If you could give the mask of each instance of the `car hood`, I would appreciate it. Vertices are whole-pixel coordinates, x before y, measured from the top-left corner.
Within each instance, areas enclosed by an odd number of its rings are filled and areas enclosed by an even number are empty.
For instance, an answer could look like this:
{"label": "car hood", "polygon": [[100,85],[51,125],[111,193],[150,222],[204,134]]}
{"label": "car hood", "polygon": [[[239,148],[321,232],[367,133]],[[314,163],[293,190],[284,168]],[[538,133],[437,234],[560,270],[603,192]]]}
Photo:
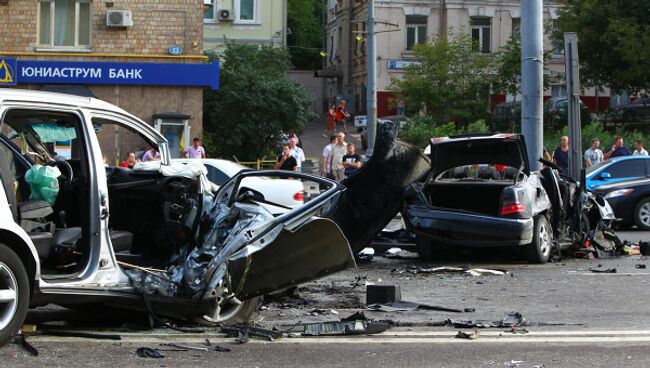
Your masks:
{"label": "car hood", "polygon": [[443,172],[452,168],[468,165],[479,164],[498,164],[518,168],[526,174],[530,174],[524,136],[516,134],[498,134],[496,135],[475,135],[437,138],[433,138],[430,145],[425,152],[431,159],[432,177],[436,177]]}

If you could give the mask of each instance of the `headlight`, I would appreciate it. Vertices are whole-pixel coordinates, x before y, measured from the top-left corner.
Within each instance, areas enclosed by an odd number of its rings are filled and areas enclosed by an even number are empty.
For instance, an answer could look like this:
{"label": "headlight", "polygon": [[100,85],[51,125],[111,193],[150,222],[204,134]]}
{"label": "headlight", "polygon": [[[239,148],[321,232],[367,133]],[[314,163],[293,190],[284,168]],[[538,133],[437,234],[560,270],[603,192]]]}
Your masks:
{"label": "headlight", "polygon": [[628,195],[633,192],[633,189],[620,189],[622,190],[617,190],[610,192],[603,197],[606,199],[615,198]]}

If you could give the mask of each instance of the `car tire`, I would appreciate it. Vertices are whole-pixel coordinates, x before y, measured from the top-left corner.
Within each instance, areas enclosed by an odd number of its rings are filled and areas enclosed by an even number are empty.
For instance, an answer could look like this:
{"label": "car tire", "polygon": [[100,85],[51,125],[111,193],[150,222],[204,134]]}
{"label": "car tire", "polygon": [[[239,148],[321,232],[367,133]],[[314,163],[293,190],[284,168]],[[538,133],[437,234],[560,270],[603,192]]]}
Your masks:
{"label": "car tire", "polygon": [[650,230],[650,196],[649,198],[645,198],[638,202],[634,210],[634,221],[638,228],[645,230]]}
{"label": "car tire", "polygon": [[21,327],[25,319],[29,307],[30,299],[30,289],[28,276],[22,261],[13,250],[4,244],[0,244],[0,346],[6,345],[10,339],[14,337]]}
{"label": "car tire", "polygon": [[535,220],[533,234],[533,242],[526,247],[526,258],[529,263],[534,263],[541,264],[546,263],[549,259],[553,244],[553,232],[548,218],[544,215],[540,215]]}

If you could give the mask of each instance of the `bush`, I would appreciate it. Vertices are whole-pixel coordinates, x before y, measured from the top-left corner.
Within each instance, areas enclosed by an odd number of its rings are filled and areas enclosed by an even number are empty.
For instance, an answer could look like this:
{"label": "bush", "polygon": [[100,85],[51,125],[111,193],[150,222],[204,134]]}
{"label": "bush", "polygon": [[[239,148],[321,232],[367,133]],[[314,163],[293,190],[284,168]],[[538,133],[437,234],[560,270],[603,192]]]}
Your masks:
{"label": "bush", "polygon": [[[600,147],[604,151],[610,148],[614,144],[615,136],[620,136],[624,138],[625,144],[632,153],[633,149],[633,141],[639,139],[645,142],[650,136],[646,135],[641,132],[634,130],[625,130],[621,128],[617,128],[614,132],[610,132],[604,129],[600,122],[593,122],[583,127],[582,132],[582,151],[588,149],[591,145],[592,138],[598,138],[601,142]],[[559,145],[560,137],[564,135],[568,135],[568,127],[565,127],[560,130],[546,130],[544,136],[544,146],[551,152]]]}
{"label": "bush", "polygon": [[409,142],[422,148],[426,147],[429,143],[431,138],[457,135],[486,133],[491,130],[484,120],[479,120],[470,124],[465,128],[456,126],[454,122],[438,125],[434,122],[432,117],[428,116],[416,116],[408,120],[406,128],[400,134],[400,138],[405,141]]}

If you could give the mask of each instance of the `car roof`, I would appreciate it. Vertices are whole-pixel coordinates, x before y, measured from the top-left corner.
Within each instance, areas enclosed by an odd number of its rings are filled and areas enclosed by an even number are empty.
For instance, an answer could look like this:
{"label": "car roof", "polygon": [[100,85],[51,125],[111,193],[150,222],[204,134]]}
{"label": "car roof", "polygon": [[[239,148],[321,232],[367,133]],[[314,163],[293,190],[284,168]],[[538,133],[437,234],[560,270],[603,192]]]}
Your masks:
{"label": "car roof", "polygon": [[7,101],[25,101],[37,103],[44,103],[60,105],[64,105],[85,108],[91,108],[112,111],[131,116],[131,114],[120,108],[110,103],[94,98],[61,93],[13,88],[0,88],[0,103]]}

